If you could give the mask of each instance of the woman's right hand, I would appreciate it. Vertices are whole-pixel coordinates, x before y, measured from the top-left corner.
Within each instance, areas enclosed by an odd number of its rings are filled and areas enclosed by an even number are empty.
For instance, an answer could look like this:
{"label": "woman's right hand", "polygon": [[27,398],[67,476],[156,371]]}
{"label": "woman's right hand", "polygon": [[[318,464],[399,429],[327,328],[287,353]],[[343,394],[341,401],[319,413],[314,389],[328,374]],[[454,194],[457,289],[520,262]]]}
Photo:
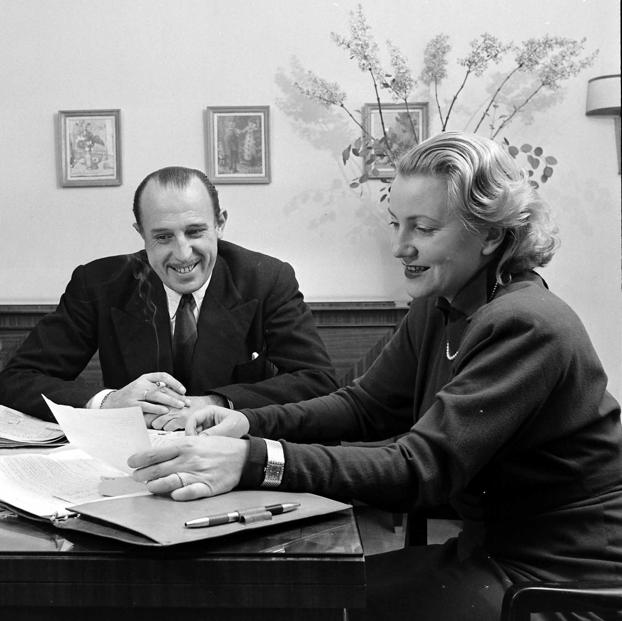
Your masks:
{"label": "woman's right hand", "polygon": [[200,409],[191,414],[187,420],[185,428],[186,435],[206,435],[223,436],[239,438],[248,433],[250,427],[248,419],[240,412],[223,407],[210,405]]}

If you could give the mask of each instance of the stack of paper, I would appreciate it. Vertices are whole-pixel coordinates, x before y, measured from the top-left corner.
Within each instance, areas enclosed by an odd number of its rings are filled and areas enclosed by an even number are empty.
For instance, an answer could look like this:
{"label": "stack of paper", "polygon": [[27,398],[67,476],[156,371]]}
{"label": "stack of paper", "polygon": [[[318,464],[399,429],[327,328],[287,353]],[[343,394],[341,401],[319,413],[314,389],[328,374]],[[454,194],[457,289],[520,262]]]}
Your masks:
{"label": "stack of paper", "polygon": [[132,470],[127,465],[127,458],[136,451],[148,449],[152,444],[140,408],[110,409],[104,410],[75,408],[54,403],[44,397],[54,416],[60,425],[34,420],[38,423],[62,429],[70,444],[65,448],[45,454],[33,452],[5,455],[0,455],[0,503],[28,514],[50,518],[73,514],[65,508],[71,504],[100,500],[108,496],[136,493],[148,494],[144,484],[135,482],[129,475]]}
{"label": "stack of paper", "polygon": [[41,420],[0,404],[0,448],[23,447],[38,447],[59,446],[65,443],[65,435],[58,424]]}
{"label": "stack of paper", "polygon": [[[112,482],[124,474],[77,449],[62,449],[48,454],[30,453],[9,454],[0,456],[0,503],[19,512],[42,518],[54,518],[71,514],[65,507],[80,502],[87,502],[102,499],[100,488],[103,478],[108,476]],[[142,485],[142,492],[147,493]]]}

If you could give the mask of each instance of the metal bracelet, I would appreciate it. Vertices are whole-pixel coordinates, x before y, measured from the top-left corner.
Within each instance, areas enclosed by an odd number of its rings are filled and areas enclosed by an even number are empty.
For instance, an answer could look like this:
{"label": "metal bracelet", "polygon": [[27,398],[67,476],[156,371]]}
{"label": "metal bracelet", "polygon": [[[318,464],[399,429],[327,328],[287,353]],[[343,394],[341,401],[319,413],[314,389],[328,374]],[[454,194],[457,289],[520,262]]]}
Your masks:
{"label": "metal bracelet", "polygon": [[110,396],[112,394],[115,392],[117,392],[117,390],[112,390],[106,394],[103,398],[100,404],[99,409],[103,409],[104,405],[106,401]]}

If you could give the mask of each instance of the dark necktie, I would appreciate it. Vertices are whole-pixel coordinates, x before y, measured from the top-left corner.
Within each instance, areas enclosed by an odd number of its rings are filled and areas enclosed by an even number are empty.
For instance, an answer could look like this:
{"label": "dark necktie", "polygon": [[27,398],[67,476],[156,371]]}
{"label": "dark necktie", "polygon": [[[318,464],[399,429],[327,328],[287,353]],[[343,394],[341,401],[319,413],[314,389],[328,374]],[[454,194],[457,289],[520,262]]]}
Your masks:
{"label": "dark necktie", "polygon": [[173,340],[173,375],[177,379],[185,386],[188,394],[190,394],[190,383],[192,371],[192,358],[197,335],[196,323],[193,311],[196,305],[192,294],[185,294],[181,297],[175,318],[175,326]]}

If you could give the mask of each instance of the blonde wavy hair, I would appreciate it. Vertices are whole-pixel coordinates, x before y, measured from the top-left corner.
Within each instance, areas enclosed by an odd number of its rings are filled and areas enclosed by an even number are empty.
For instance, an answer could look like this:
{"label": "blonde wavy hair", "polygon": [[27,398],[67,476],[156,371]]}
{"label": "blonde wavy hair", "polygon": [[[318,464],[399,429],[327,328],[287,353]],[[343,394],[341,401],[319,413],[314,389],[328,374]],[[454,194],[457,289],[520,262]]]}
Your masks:
{"label": "blonde wavy hair", "polygon": [[526,176],[502,146],[492,140],[476,135],[459,132],[446,132],[437,135],[417,145],[404,154],[397,166],[397,174],[403,177],[418,175],[440,176],[446,179],[449,205],[456,213],[467,229],[473,232],[495,227],[505,231],[504,241],[499,249],[500,257],[497,269],[497,280],[502,284],[514,273],[527,269],[544,266],[550,261],[559,245],[558,230],[552,218],[550,206],[540,198]]}

